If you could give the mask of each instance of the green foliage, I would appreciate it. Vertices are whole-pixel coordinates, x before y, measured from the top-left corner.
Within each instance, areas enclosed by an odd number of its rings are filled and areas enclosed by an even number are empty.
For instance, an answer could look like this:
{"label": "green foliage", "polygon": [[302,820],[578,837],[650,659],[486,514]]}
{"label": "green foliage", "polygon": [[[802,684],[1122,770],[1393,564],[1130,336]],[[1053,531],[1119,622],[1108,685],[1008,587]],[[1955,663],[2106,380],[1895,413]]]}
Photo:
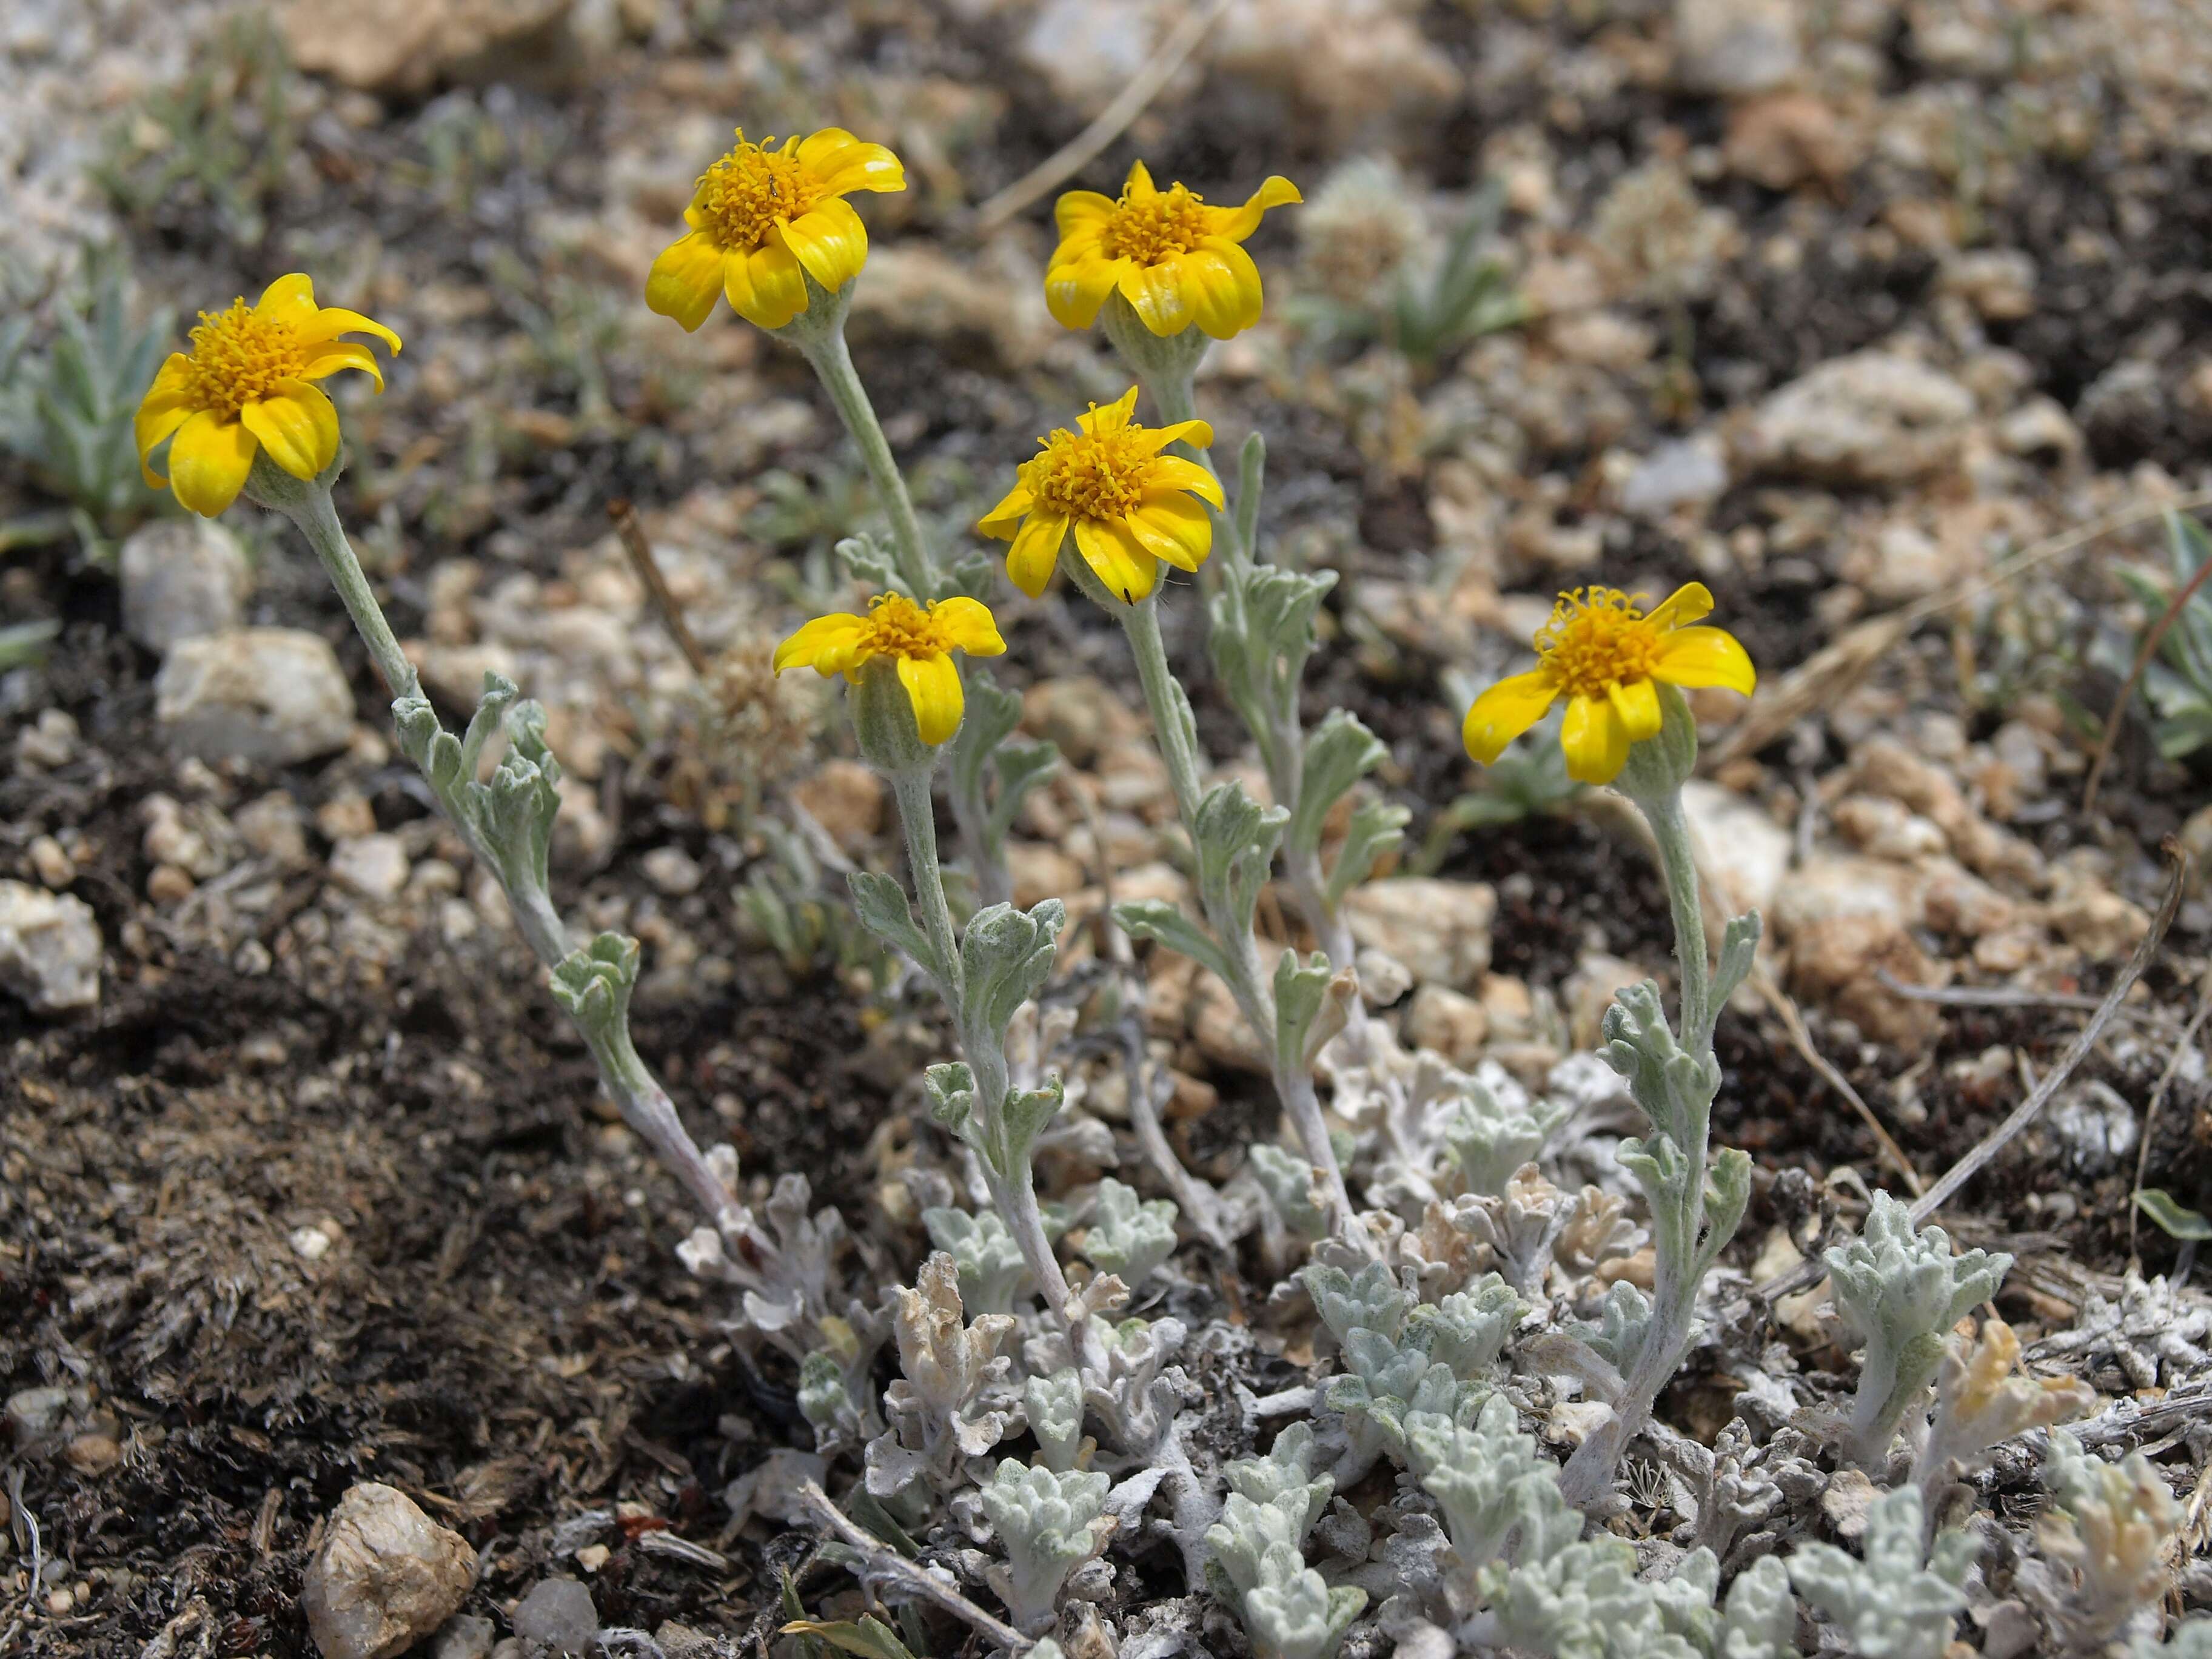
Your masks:
{"label": "green foliage", "polygon": [[1433,816],[1419,854],[1409,860],[1413,873],[1431,875],[1442,867],[1459,835],[1559,813],[1577,802],[1585,787],[1568,776],[1563,749],[1556,739],[1555,726],[1562,717],[1555,712],[1528,740],[1511,746],[1492,764],[1480,769],[1476,787],[1459,796]]}
{"label": "green foliage", "polygon": [[848,903],[827,894],[823,872],[802,836],[781,825],[763,821],[761,826],[769,855],[757,864],[735,896],[747,933],[772,949],[793,980],[830,971],[847,979],[858,977],[872,989],[889,982],[890,957]]}
{"label": "green foliage", "polygon": [[[78,535],[89,547],[121,532],[156,508],[164,498],[143,483],[132,429],[132,416],[172,343],[172,315],[161,308],[134,326],[127,258],[118,251],[88,248],[76,289],[59,301],[52,337],[33,346],[27,316],[0,322],[0,451],[22,465],[40,488],[67,502]],[[0,527],[0,539],[37,540],[44,526]]]}
{"label": "green foliage", "polygon": [[297,124],[291,109],[292,67],[280,34],[266,12],[248,10],[234,13],[204,42],[183,80],[149,94],[113,128],[94,175],[121,211],[143,224],[203,238],[210,220],[232,244],[254,247],[266,239],[269,209],[279,192],[297,141]]}
{"label": "green foliage", "polygon": [[[2167,759],[2179,759],[2212,744],[2212,578],[2189,593],[2168,627],[2145,674],[2142,690],[2154,715],[2154,734],[2159,752]],[[2171,512],[2166,517],[2172,586],[2132,567],[2118,567],[2120,578],[2154,620],[2165,614],[2177,594],[2188,588],[2212,558],[2212,538],[2199,520]]]}
{"label": "green foliage", "polygon": [[2137,1190],[2133,1198],[2136,1207],[2169,1236],[2179,1241],[2195,1243],[2212,1240],[2212,1221],[2198,1212],[2183,1206],[2166,1192],[2157,1188]]}

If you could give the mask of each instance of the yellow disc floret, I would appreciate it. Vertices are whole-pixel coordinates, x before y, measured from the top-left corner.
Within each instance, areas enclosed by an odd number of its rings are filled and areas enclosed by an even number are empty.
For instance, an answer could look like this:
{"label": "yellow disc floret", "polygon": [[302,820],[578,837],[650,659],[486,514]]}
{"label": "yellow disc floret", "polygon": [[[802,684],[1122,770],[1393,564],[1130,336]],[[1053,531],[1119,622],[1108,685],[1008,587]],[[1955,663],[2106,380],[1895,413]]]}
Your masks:
{"label": "yellow disc floret", "polygon": [[824,195],[823,183],[803,168],[797,156],[745,140],[741,128],[732,148],[708,168],[697,182],[695,203],[708,230],[724,250],[748,253],[763,246],[778,227],[809,212]]}
{"label": "yellow disc floret", "polygon": [[1133,196],[1127,188],[1104,223],[1100,248],[1109,258],[1129,258],[1146,266],[1159,263],[1169,256],[1190,252],[1209,232],[1208,216],[1201,198],[1178,182],[1165,191]]}
{"label": "yellow disc floret", "polygon": [[959,727],[964,709],[963,692],[951,653],[957,650],[973,655],[996,655],[1006,649],[989,609],[972,598],[957,597],[920,606],[902,594],[888,593],[875,599],[866,617],[841,613],[811,620],[781,643],[774,658],[775,670],[810,665],[824,677],[842,672],[848,681],[858,682],[871,660],[891,660],[913,706],[918,732],[923,742],[933,745],[947,741]]}
{"label": "yellow disc floret", "polygon": [[1719,628],[1692,626],[1711,611],[1713,598],[1702,585],[1691,582],[1646,614],[1636,598],[1614,588],[1595,587],[1561,593],[1547,623],[1534,636],[1538,667],[1499,682],[1479,696],[1465,718],[1462,738],[1469,757],[1487,766],[1559,702],[1567,705],[1560,735],[1569,775],[1580,782],[1604,784],[1619,776],[1632,744],[1658,736],[1666,714],[1657,687],[1724,687],[1748,696],[1755,686],[1755,671],[1740,642]]}
{"label": "yellow disc floret", "polygon": [[287,321],[258,318],[241,297],[221,313],[199,312],[199,324],[191,331],[186,383],[198,406],[228,418],[234,416],[246,405],[275,395],[280,380],[301,378],[307,359],[307,346]]}
{"label": "yellow disc floret", "polygon": [[1040,441],[1041,453],[1020,466],[1015,488],[977,525],[982,533],[1012,542],[1006,566],[1015,585],[1033,597],[1042,593],[1057,566],[1060,549],[1071,529],[1082,559],[1108,591],[1126,603],[1136,603],[1153,592],[1160,562],[1194,572],[1211,550],[1212,518],[1206,507],[1221,508],[1224,495],[1213,475],[1200,464],[1162,452],[1180,441],[1201,449],[1211,444],[1211,428],[1204,422],[1187,421],[1153,429],[1131,421],[1138,391],[1133,386],[1117,403],[1079,416],[1077,430],[1055,429]]}

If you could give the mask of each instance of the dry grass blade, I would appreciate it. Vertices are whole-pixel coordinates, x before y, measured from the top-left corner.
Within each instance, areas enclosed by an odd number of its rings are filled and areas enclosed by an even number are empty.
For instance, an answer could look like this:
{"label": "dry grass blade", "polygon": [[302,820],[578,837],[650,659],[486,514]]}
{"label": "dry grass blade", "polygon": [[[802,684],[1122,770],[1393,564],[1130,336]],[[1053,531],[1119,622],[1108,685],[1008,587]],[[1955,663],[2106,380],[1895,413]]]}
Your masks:
{"label": "dry grass blade", "polygon": [[1802,1057],[1829,1086],[1850,1103],[1875,1139],[1882,1157],[1899,1174],[1916,1197],[1924,1190],[1923,1180],[1860,1093],[1814,1046],[1797,1006],[1762,966],[1755,969],[1752,981],[1779,1018]]}
{"label": "dry grass blade", "polygon": [[685,622],[681,607],[670,589],[633,506],[626,498],[610,501],[606,509],[623,547],[659,615],[663,624],[697,677],[703,680],[710,674],[708,659]]}

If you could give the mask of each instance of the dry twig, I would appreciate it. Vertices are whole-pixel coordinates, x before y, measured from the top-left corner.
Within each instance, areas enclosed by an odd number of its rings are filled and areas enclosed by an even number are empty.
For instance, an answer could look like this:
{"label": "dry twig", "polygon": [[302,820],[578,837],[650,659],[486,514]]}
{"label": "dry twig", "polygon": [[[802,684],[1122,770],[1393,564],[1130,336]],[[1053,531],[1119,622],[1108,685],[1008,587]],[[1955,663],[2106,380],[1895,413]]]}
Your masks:
{"label": "dry twig", "polygon": [[659,615],[663,624],[695,672],[703,682],[709,675],[709,662],[684,619],[681,607],[670,589],[633,506],[626,498],[610,501],[606,509],[623,547]]}
{"label": "dry twig", "polygon": [[1024,1654],[1033,1646],[1031,1640],[978,1607],[917,1565],[902,1557],[851,1521],[829,1498],[818,1485],[811,1480],[801,1482],[797,1490],[798,1500],[843,1543],[865,1558],[864,1572],[875,1578],[896,1579],[919,1595],[967,1623],[1011,1654]]}

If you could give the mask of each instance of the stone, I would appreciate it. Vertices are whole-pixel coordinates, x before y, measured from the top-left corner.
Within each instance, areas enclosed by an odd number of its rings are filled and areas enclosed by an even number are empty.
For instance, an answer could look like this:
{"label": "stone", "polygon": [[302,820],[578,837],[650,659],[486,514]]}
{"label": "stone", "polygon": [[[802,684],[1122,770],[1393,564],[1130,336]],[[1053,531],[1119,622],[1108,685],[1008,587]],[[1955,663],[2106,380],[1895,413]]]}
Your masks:
{"label": "stone", "polygon": [[[1418,0],[1250,0],[1231,9],[1215,29],[1212,48],[1214,70],[1236,82],[1281,97],[1302,129],[1320,124],[1326,148],[1339,154],[1378,129],[1413,130],[1462,92],[1462,72],[1421,31]],[[1236,198],[1260,182],[1255,179],[1238,185]]]}
{"label": "stone", "polygon": [[1674,19],[1675,84],[1687,92],[1735,96],[1768,91],[1791,79],[1800,67],[1802,55],[1795,0],[1676,0]]}
{"label": "stone", "polygon": [[195,516],[155,520],[134,532],[122,543],[117,561],[124,631],[137,643],[164,655],[179,641],[228,631],[240,626],[252,581],[251,567],[237,538],[220,523]]}
{"label": "stone", "polygon": [[329,860],[329,873],[333,882],[357,896],[376,902],[387,902],[398,896],[407,883],[410,864],[404,845],[395,835],[380,832],[346,839],[335,845]]}
{"label": "stone", "polygon": [[41,710],[35,720],[25,725],[15,735],[15,752],[18,764],[27,771],[53,771],[67,766],[76,757],[81,736],[76,720],[64,709],[50,708]]}
{"label": "stone", "polygon": [[1845,556],[1841,574],[1875,598],[1890,605],[1932,596],[1965,572],[1955,556],[1948,555],[1933,538],[1910,522],[1893,521],[1881,526],[1870,541],[1855,547]]}
{"label": "stone", "polygon": [[510,75],[532,51],[543,57],[559,46],[572,0],[292,0],[279,15],[279,23],[296,67],[367,92],[417,95],[444,80],[463,78],[495,64]]}
{"label": "stone", "polygon": [[350,1488],[328,1518],[322,1540],[303,1577],[301,1601],[313,1638],[325,1659],[392,1659],[443,1625],[459,1607],[473,1583],[476,1553],[459,1534],[433,1522],[405,1494],[381,1483],[363,1482]]}
{"label": "stone", "polygon": [[1897,866],[1863,857],[1825,855],[1809,860],[1791,876],[1778,893],[1773,919],[1777,940],[1787,947],[1790,985],[1794,994],[1853,1021],[1869,1039],[1902,1045],[1929,1041],[1942,1026],[1941,1012],[1934,1006],[1896,996],[1881,981],[1883,973],[1909,985],[1940,983],[1943,972],[1916,942],[1910,929],[1921,920],[1911,872]]}
{"label": "stone", "polygon": [[1559,988],[1568,1018],[1570,1040],[1579,1049],[1595,1049],[1602,1042],[1602,1020],[1620,990],[1642,983],[1653,976],[1643,967],[1603,952],[1589,952],[1582,957]]}
{"label": "stone", "polygon": [[1956,379],[1905,356],[1869,349],[1832,360],[1774,392],[1754,412],[1745,437],[1746,460],[1765,472],[1832,483],[1879,484],[1905,482],[1941,471],[1956,459],[1977,404],[1972,392]]}
{"label": "stone", "polygon": [[0,985],[40,1014],[63,1014],[97,1006],[104,944],[94,913],[82,900],[11,880],[0,880]]}
{"label": "stone", "polygon": [[1731,113],[1722,157],[1729,172],[1772,190],[1785,191],[1814,179],[1832,188],[1841,184],[1865,156],[1863,134],[1844,123],[1825,100],[1808,93],[1787,91],[1759,97],[1738,106]]}
{"label": "stone", "polygon": [[640,870],[657,890],[669,897],[682,897],[696,890],[705,877],[697,861],[682,848],[670,844],[650,849],[640,860]]}
{"label": "stone", "polygon": [[1038,8],[1015,48],[1019,62],[1031,73],[1042,78],[1060,97],[1088,114],[1097,114],[1156,54],[1167,21],[1167,9],[1149,0],[1125,0],[1125,3],[1102,7],[1091,0],[1050,0]]}
{"label": "stone", "polygon": [[1473,990],[1491,964],[1491,930],[1496,910],[1495,891],[1489,884],[1422,878],[1396,878],[1363,884],[1346,898],[1342,913],[1357,944],[1392,956],[1412,974],[1416,983],[1431,983],[1462,991]]}
{"label": "stone", "polygon": [[1416,991],[1405,1013],[1404,1033],[1407,1042],[1418,1049],[1433,1050],[1462,1070],[1472,1068],[1480,1057],[1488,1036],[1489,1017],[1481,1001],[1440,985],[1425,984]]}
{"label": "stone", "polygon": [[1661,443],[1637,465],[1621,487],[1619,500],[1621,512],[1640,518],[1659,520],[1681,507],[1705,507],[1724,493],[1730,481],[1727,463],[1719,441],[1705,435]]}
{"label": "stone", "polygon": [[234,759],[271,766],[293,765],[346,747],[356,715],[352,692],[331,645],[319,635],[284,628],[246,628],[180,641],[172,648],[155,681],[157,719],[177,749],[205,760]]}
{"label": "stone", "polygon": [[526,1643],[576,1659],[587,1653],[599,1635],[599,1620],[590,1592],[579,1580],[556,1577],[539,1582],[517,1605],[513,1618],[513,1629]]}
{"label": "stone", "polygon": [[1706,780],[1691,780],[1683,787],[1683,807],[1705,866],[1714,877],[1727,913],[1732,916],[1751,910],[1771,911],[1795,851],[1791,835],[1760,805]]}
{"label": "stone", "polygon": [[1119,694],[1093,676],[1069,676],[1036,682],[1024,694],[1023,728],[1030,734],[1054,743],[1070,767],[1088,769],[1103,750],[1141,736],[1147,728]]}
{"label": "stone", "polygon": [[2030,254],[2019,249],[1983,249],[1960,253],[1948,264],[1942,276],[1942,290],[1963,296],[1983,319],[1996,321],[2016,321],[2032,315],[2036,308],[2037,265]]}
{"label": "stone", "polygon": [[56,890],[67,887],[76,878],[76,864],[65,849],[54,836],[41,835],[33,838],[27,851],[33,872],[43,885]]}
{"label": "stone", "polygon": [[431,1659],[487,1659],[494,1646],[495,1627],[489,1619],[470,1615],[453,1617],[437,1633],[431,1646]]}
{"label": "stone", "polygon": [[246,846],[254,853],[284,867],[297,868],[307,863],[311,856],[305,833],[305,817],[299,805],[289,793],[281,790],[270,792],[241,807],[232,816],[232,824]]}
{"label": "stone", "polygon": [[791,787],[795,803],[814,818],[841,848],[851,854],[865,851],[883,827],[887,788],[880,776],[871,768],[850,760],[833,759]]}
{"label": "stone", "polygon": [[[1085,887],[1084,868],[1077,860],[1058,848],[1041,842],[1010,840],[1006,846],[1006,860],[1014,904],[1026,910],[1046,898],[1070,899]],[[1116,898],[1128,896],[1117,890]]]}

